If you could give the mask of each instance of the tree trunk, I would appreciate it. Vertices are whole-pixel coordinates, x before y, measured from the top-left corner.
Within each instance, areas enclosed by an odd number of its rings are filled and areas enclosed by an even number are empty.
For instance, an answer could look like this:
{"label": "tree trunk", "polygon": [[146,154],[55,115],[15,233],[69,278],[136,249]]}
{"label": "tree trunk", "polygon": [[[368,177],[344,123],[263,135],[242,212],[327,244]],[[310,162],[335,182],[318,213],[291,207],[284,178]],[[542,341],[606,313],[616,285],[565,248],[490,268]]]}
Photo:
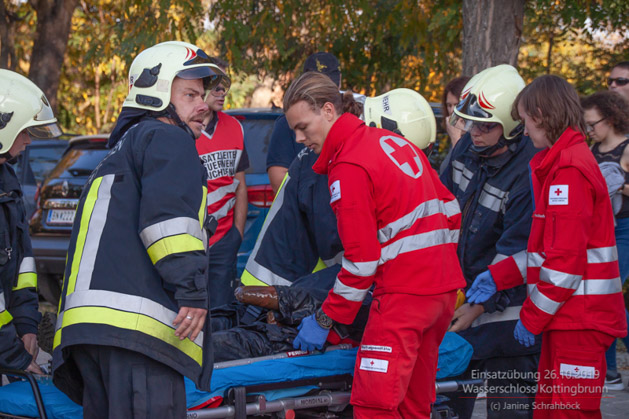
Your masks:
{"label": "tree trunk", "polygon": [[16,66],[15,51],[15,30],[14,26],[17,18],[6,6],[4,0],[0,2],[0,68],[15,70]]}
{"label": "tree trunk", "polygon": [[505,63],[516,66],[520,43],[523,24],[525,0],[463,0],[463,74],[472,76],[486,68]]}
{"label": "tree trunk", "polygon": [[56,113],[58,105],[57,96],[66,48],[70,32],[73,13],[79,0],[31,0],[30,2],[35,10],[37,15],[36,39],[35,39],[30,63],[29,78],[43,90],[53,109]]}

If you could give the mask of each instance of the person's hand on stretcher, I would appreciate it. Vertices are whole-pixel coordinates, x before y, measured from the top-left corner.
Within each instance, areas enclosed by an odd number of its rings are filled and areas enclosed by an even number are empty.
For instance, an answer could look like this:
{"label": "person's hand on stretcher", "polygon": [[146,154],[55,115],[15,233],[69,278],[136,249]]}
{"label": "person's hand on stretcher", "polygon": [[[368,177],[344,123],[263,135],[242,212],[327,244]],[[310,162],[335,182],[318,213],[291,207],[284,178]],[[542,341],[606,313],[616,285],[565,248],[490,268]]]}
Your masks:
{"label": "person's hand on stretcher", "polygon": [[[313,351],[316,349],[321,349],[325,343],[332,325],[331,319],[320,309],[318,312],[304,318],[298,327],[299,332],[293,343],[293,348],[305,351]],[[317,314],[319,317],[326,327],[324,327],[317,322]]]}

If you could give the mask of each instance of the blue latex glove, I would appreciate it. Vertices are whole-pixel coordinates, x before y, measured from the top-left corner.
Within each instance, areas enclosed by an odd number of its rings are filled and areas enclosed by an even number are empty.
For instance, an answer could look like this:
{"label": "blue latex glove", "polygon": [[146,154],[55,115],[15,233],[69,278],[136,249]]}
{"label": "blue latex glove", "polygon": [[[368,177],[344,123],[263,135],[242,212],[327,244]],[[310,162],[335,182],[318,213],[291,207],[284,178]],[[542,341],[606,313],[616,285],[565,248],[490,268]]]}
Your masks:
{"label": "blue latex glove", "polygon": [[528,330],[523,324],[521,320],[519,320],[515,327],[514,332],[514,336],[517,341],[522,345],[526,347],[532,347],[535,343],[535,335]]}
{"label": "blue latex glove", "polygon": [[494,280],[489,270],[486,270],[478,275],[469,289],[466,294],[467,302],[471,304],[481,304],[485,302],[498,291]]}
{"label": "blue latex glove", "polygon": [[306,351],[311,351],[322,348],[326,340],[329,333],[329,329],[322,328],[317,322],[315,318],[315,313],[309,316],[304,318],[298,328],[299,332],[293,343],[293,347],[296,349],[300,349]]}

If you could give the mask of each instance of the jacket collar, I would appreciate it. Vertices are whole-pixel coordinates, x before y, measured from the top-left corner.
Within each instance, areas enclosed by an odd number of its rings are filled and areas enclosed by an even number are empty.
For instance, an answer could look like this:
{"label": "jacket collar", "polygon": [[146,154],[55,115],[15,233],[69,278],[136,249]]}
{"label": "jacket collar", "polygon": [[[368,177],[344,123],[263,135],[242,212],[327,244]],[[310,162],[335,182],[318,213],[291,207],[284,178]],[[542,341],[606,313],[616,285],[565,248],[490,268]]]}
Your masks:
{"label": "jacket collar", "polygon": [[325,140],[319,157],[313,166],[313,170],[319,174],[328,174],[329,166],[341,150],[346,140],[351,137],[354,132],[362,126],[364,126],[364,122],[357,117],[349,113],[344,113],[337,119],[331,128]]}
{"label": "jacket collar", "polygon": [[562,151],[575,145],[584,142],[584,135],[570,127],[568,127],[551,147],[544,150],[536,154],[532,159],[530,165],[538,179],[542,179],[546,177],[561,155]]}

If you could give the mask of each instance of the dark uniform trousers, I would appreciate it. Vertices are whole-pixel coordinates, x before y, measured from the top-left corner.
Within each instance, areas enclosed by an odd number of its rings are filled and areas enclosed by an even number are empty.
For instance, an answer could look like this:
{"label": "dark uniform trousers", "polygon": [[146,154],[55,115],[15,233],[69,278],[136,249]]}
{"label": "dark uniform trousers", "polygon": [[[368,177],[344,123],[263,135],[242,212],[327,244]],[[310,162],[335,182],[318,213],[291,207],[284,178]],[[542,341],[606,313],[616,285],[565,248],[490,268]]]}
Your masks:
{"label": "dark uniform trousers", "polygon": [[71,355],[82,377],[84,386],[82,402],[84,418],[88,419],[97,418],[130,418],[137,419],[152,418],[186,418],[186,396],[183,376],[175,370],[140,353],[116,347],[93,345],[76,345],[71,347]]}

